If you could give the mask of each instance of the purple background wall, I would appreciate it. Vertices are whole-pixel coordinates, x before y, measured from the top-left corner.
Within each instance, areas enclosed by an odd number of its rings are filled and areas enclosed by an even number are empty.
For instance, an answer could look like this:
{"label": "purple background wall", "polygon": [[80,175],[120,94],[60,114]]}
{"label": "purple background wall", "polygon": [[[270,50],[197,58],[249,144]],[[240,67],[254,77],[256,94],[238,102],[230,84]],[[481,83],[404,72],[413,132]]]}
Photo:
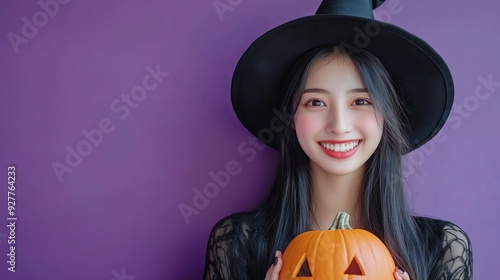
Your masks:
{"label": "purple background wall", "polygon": [[[1,0],[0,16],[0,136],[0,279],[161,279],[200,279],[202,274],[206,241],[211,228],[216,221],[233,212],[252,209],[261,200],[271,182],[277,154],[269,148],[258,150],[248,144],[249,133],[238,122],[230,104],[229,89],[231,75],[238,58],[253,39],[272,27],[297,17],[313,14],[320,1],[284,0],[277,1],[255,0],[157,1],[153,0],[91,1],[51,1],[49,17],[37,1],[15,1]],[[486,279],[495,274],[499,250],[500,147],[499,143],[500,69],[499,2],[495,0],[459,1],[433,1],[389,0],[377,11],[377,17],[403,27],[428,41],[447,61],[455,79],[456,91],[455,108],[440,137],[409,156],[407,169],[411,200],[416,213],[453,220],[467,231],[473,243],[476,279]],[[16,273],[8,272],[7,183],[7,166],[16,165]],[[228,184],[211,195],[203,205],[193,205],[194,193],[215,180],[209,174],[225,170],[228,164],[238,165]],[[178,209],[181,204],[201,208],[186,220]],[[237,152],[240,145],[254,149],[254,156]],[[52,166],[58,163],[67,166],[58,177]],[[124,101],[121,96],[135,94],[136,100]],[[75,150],[87,155],[78,158],[70,152]],[[156,67],[160,75],[147,80]],[[85,133],[94,135],[94,144],[88,141]],[[482,84],[488,79],[495,82],[487,87]],[[213,3],[226,10],[218,13]]]}

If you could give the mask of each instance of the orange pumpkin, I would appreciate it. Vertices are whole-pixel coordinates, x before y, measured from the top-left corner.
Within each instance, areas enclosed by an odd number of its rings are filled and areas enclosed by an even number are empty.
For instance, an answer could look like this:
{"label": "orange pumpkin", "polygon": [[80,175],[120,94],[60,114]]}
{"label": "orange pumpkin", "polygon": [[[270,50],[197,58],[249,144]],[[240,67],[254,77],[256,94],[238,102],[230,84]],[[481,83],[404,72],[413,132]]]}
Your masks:
{"label": "orange pumpkin", "polygon": [[359,279],[368,280],[385,280],[394,279],[393,273],[395,269],[395,263],[390,253],[381,240],[368,231],[360,229],[353,229],[348,225],[349,215],[344,212],[339,212],[336,217],[332,226],[329,230],[305,232],[295,237],[287,247],[283,255],[283,265],[280,275],[280,280],[298,279],[334,280],[338,279],[349,280]]}

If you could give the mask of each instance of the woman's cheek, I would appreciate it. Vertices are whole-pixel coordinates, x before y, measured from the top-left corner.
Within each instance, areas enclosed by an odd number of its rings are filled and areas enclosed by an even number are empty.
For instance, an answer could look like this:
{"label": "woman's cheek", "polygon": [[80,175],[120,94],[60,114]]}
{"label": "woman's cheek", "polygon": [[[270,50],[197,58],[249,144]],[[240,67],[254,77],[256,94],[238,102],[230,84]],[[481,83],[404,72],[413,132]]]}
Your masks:
{"label": "woman's cheek", "polygon": [[295,116],[295,128],[297,135],[299,138],[303,138],[306,136],[312,137],[314,134],[315,129],[316,131],[316,126],[318,125],[318,121],[315,117],[308,114],[300,113]]}
{"label": "woman's cheek", "polygon": [[372,137],[380,139],[382,134],[383,120],[382,116],[375,116],[375,112],[370,114],[365,114],[361,116],[360,115],[360,120],[358,122],[359,128],[365,133],[363,134],[371,135]]}

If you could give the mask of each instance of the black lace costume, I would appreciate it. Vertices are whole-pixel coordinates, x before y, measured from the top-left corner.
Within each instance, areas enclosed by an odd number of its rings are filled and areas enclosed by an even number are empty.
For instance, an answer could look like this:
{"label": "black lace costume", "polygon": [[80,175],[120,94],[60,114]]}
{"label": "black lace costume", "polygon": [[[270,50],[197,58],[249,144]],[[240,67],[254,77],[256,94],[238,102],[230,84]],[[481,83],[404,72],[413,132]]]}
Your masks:
{"label": "black lace costume", "polygon": [[[257,279],[253,237],[252,232],[254,221],[252,213],[238,213],[221,220],[215,225],[210,235],[207,248],[204,275],[205,280],[214,280],[229,279],[238,280],[251,279],[264,280]],[[469,240],[465,232],[453,223],[436,219],[415,217],[427,252],[429,266],[433,266],[427,280],[472,280],[472,253]]]}

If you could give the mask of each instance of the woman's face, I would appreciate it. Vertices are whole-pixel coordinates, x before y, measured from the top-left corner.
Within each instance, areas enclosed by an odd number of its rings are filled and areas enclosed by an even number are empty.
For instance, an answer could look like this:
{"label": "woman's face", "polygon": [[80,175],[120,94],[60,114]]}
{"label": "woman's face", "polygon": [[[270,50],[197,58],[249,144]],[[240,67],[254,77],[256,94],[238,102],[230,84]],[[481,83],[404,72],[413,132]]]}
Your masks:
{"label": "woman's face", "polygon": [[311,169],[319,168],[333,175],[344,175],[352,173],[362,167],[376,149],[381,139],[383,120],[381,115],[377,115],[365,86],[352,61],[346,56],[336,56],[335,58],[327,57],[319,60],[312,65],[308,74],[305,89],[301,96],[299,105],[294,116],[294,126],[300,145],[311,161]]}

